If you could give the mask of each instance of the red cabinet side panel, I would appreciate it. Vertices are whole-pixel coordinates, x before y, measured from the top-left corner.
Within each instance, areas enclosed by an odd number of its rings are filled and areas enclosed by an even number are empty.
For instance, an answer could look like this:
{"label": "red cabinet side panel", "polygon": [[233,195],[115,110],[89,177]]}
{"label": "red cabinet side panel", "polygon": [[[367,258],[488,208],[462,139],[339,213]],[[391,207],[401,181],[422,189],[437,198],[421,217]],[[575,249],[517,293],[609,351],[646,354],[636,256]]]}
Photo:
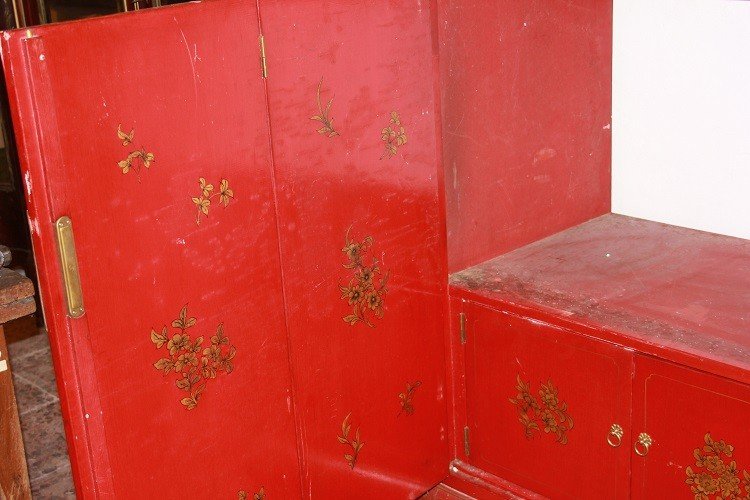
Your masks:
{"label": "red cabinet side panel", "polygon": [[446,176],[450,271],[455,272],[597,216],[610,210],[612,0],[584,0],[572,2],[506,0],[502,1],[440,0],[440,59],[444,129],[444,164]]}
{"label": "red cabinet side panel", "polygon": [[448,452],[445,363],[446,266],[440,179],[435,56],[432,34],[433,11],[429,2],[263,1],[260,8],[268,58],[268,82],[287,312],[306,493],[323,498],[399,498],[419,495],[447,475]]}
{"label": "red cabinet side panel", "polygon": [[[240,490],[252,494],[261,488],[278,499],[299,497],[300,489],[283,308],[264,87],[258,68],[258,15],[254,3],[225,1],[188,5],[84,21],[4,34],[3,54],[25,175],[31,226],[39,265],[42,296],[51,336],[70,449],[80,496],[133,498],[236,498]],[[73,220],[86,314],[78,320],[66,317],[53,222],[65,214]]]}

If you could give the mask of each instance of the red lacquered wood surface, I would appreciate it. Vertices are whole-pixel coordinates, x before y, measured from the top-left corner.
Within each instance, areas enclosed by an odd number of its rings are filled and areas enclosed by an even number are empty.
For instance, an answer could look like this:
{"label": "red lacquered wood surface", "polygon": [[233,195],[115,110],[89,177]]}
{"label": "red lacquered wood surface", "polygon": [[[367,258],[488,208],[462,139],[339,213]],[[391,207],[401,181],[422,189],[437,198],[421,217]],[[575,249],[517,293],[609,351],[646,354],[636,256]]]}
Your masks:
{"label": "red lacquered wood surface", "polygon": [[[395,498],[419,495],[447,475],[448,451],[444,340],[446,304],[446,270],[439,159],[436,69],[432,32],[434,10],[431,2],[269,1],[260,2],[268,59],[268,87],[280,220],[281,248],[305,493],[322,498]],[[362,277],[362,270],[344,251],[348,236],[350,243],[365,244],[362,265],[369,267],[377,260],[376,290],[387,276],[382,317],[365,307],[365,321],[348,324],[343,318],[356,314],[341,290]],[[387,152],[382,130],[389,127],[406,134],[406,142]],[[357,429],[364,444],[352,469],[345,456],[350,454]],[[417,382],[411,398],[413,413],[402,408],[400,395]],[[341,428],[348,415],[348,444]],[[394,112],[401,125],[392,122]],[[310,118],[324,115],[324,121]]]}
{"label": "red lacquered wood surface", "polygon": [[446,175],[450,271],[462,269],[610,211],[612,0],[581,0],[574,2],[524,1],[440,0],[440,49],[444,130],[444,164]]}
{"label": "red lacquered wood surface", "polygon": [[[296,498],[300,492],[283,309],[264,90],[258,67],[258,16],[254,3],[224,1],[188,5],[32,29],[31,37],[22,32],[4,33],[3,56],[26,183],[30,221],[39,265],[42,297],[49,328],[78,493],[81,497],[166,498],[235,498],[242,489],[251,495],[262,487],[275,498]],[[166,343],[157,349],[150,331],[172,337],[180,329],[171,324],[186,305],[191,341],[205,337],[196,357],[200,360],[221,323],[229,344],[221,346],[226,356],[230,345],[236,349],[233,371],[208,378],[196,408],[188,410],[180,401],[191,394],[177,388],[178,373],[161,374],[153,365],[168,352]],[[62,215],[71,216],[75,233],[86,314],[78,320],[66,316],[53,222]],[[225,208],[215,195],[207,215],[200,214],[192,198],[202,196],[198,178],[205,178],[217,195],[225,178],[234,194]],[[128,173],[117,165],[135,150]],[[142,164],[148,153],[155,155],[148,169]],[[127,137],[133,129],[133,138],[118,137],[118,123]]]}
{"label": "red lacquered wood surface", "polygon": [[632,353],[625,349],[578,335],[573,332],[483,306],[467,303],[463,306],[467,318],[466,365],[466,393],[467,419],[470,435],[470,453],[465,459],[468,463],[542,495],[558,498],[628,498],[628,472],[630,455],[628,445],[612,446],[606,443],[613,423],[624,429],[623,443],[628,443],[631,396]]}
{"label": "red lacquered wood surface", "polygon": [[746,498],[750,493],[750,427],[746,424],[750,410],[750,387],[719,377],[644,356],[637,356],[634,390],[633,426],[629,445],[632,453],[638,435],[643,431],[652,438],[653,443],[644,457],[632,455],[632,497],[638,499],[663,498],[715,498]]}
{"label": "red lacquered wood surface", "polygon": [[610,214],[545,239],[452,276],[452,292],[458,297],[471,298],[492,303],[501,302],[513,310],[635,348],[641,351],[750,383],[750,318],[747,314],[750,304],[750,242],[738,239]]}

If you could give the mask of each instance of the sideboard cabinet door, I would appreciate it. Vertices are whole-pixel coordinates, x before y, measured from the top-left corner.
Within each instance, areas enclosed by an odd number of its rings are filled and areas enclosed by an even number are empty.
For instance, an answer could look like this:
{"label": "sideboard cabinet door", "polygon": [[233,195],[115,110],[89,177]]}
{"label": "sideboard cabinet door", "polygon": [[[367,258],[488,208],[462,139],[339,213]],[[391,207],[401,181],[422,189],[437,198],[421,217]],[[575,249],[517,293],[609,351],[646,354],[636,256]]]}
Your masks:
{"label": "sideboard cabinet door", "polygon": [[465,305],[467,339],[465,345],[469,455],[461,457],[471,464],[543,495],[558,498],[628,498],[628,487],[632,353],[622,348],[507,312],[467,302]]}
{"label": "sideboard cabinet door", "polygon": [[[31,227],[40,276],[41,293],[52,345],[70,453],[79,493],[82,497],[155,498],[237,498],[241,490],[250,498],[262,488],[272,498],[298,498],[300,489],[282,297],[276,221],[274,214],[267,110],[258,54],[258,12],[254,2],[229,0],[182,5],[4,33],[3,60],[25,179]],[[62,276],[73,276],[76,259],[82,294],[67,295]],[[57,245],[65,240],[65,263],[62,267]],[[78,259],[71,257],[72,235]]]}
{"label": "sideboard cabinet door", "polygon": [[632,453],[632,482],[633,498],[750,498],[750,387],[733,381],[645,356],[638,355],[636,359],[633,424],[630,446]]}

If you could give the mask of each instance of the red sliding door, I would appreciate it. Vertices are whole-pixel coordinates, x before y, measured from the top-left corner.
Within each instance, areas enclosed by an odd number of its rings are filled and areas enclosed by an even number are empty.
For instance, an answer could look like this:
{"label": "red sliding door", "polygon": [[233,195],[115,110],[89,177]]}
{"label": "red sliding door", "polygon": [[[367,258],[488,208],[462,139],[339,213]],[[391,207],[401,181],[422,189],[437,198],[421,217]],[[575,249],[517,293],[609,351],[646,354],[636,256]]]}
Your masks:
{"label": "red sliding door", "polygon": [[444,346],[446,261],[439,169],[434,40],[432,36],[433,5],[429,2],[262,1],[260,6],[268,60],[268,86],[279,211],[282,261],[301,451],[304,466],[303,491],[319,498],[396,498],[417,496],[446,475],[448,459]]}
{"label": "red sliding door", "polygon": [[[50,332],[78,490],[84,497],[155,498],[236,498],[241,490],[251,497],[263,487],[268,496],[287,499],[301,495],[292,408],[265,95],[258,62],[258,17],[255,3],[226,0],[159,9],[4,34],[3,55],[27,187],[32,232],[40,273],[41,291]],[[65,215],[72,220],[85,314],[75,319],[69,315],[57,246],[56,221]]]}

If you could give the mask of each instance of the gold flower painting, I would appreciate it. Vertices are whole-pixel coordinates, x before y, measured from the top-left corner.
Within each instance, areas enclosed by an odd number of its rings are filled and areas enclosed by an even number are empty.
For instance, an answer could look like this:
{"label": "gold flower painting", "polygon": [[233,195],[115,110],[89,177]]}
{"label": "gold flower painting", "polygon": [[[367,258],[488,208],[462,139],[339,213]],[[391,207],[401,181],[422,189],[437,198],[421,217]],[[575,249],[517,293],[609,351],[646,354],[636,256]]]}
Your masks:
{"label": "gold flower painting", "polygon": [[351,308],[350,314],[344,316],[343,320],[352,326],[360,322],[372,328],[376,327],[373,320],[384,318],[384,303],[387,292],[387,284],[390,273],[382,271],[377,260],[373,258],[368,258],[374,242],[373,236],[367,236],[360,241],[353,240],[350,235],[351,226],[345,236],[345,244],[342,250],[348,261],[342,266],[351,272],[348,283],[339,287],[341,294],[341,299],[346,301]]}

